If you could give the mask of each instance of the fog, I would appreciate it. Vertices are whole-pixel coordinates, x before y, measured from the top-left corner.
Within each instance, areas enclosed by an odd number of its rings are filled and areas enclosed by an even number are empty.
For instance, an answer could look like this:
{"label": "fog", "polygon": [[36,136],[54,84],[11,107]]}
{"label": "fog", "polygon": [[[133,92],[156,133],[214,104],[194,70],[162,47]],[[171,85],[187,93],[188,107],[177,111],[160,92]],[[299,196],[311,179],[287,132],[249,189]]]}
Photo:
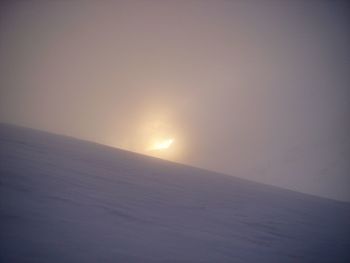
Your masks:
{"label": "fog", "polygon": [[2,1],[0,9],[0,72],[1,76],[0,121],[7,122],[84,139],[145,154],[150,141],[157,136],[174,138],[174,144],[157,157],[321,196],[350,201],[350,150],[349,131],[350,96],[349,35],[350,5],[343,1],[129,1]]}

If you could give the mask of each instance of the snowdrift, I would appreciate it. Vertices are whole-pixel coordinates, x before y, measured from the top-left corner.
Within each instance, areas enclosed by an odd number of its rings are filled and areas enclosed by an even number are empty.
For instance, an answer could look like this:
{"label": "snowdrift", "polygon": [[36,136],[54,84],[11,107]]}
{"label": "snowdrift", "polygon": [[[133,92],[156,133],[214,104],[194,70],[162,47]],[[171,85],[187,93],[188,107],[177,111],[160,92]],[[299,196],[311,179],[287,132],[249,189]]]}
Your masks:
{"label": "snowdrift", "polygon": [[307,195],[253,182],[235,177],[202,170],[88,142],[5,124],[0,124],[0,220],[1,224],[0,251],[0,262],[176,262],[350,262],[350,204]]}

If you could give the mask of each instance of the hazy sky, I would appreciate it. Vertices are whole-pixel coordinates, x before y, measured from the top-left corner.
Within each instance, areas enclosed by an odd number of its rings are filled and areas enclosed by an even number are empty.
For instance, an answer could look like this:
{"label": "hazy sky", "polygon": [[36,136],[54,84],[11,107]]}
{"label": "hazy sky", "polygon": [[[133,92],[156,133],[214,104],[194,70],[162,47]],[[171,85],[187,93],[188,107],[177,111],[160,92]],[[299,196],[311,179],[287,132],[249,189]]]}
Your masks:
{"label": "hazy sky", "polygon": [[77,137],[147,154],[149,146],[156,140],[174,138],[174,142],[169,149],[160,153],[160,157],[305,192],[350,201],[350,143],[349,139],[350,87],[350,37],[349,33],[350,5],[343,1],[193,1],[149,1],[77,1],[2,1],[0,8],[0,72],[1,76],[0,120]]}

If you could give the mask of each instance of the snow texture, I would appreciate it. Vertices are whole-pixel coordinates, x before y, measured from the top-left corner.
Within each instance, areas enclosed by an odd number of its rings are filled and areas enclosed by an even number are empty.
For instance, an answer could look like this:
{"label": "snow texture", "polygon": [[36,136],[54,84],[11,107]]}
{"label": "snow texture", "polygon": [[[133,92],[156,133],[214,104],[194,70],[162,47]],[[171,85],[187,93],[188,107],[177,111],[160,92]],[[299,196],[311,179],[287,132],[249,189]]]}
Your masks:
{"label": "snow texture", "polygon": [[0,217],[1,223],[0,246],[0,262],[146,262],[336,262],[350,262],[350,204],[307,195],[208,171],[169,162],[88,142],[5,124],[0,124]]}

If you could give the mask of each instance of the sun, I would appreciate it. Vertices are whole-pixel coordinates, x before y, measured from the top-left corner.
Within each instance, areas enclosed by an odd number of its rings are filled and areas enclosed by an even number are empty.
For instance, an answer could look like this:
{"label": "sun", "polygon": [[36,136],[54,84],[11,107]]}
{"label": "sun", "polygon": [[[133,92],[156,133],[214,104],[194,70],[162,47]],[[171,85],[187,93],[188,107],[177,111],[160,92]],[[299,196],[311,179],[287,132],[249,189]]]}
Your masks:
{"label": "sun", "polygon": [[169,139],[158,140],[155,142],[153,144],[150,148],[151,151],[158,150],[165,150],[169,148],[173,144],[174,140],[174,138],[167,138]]}
{"label": "sun", "polygon": [[138,131],[139,139],[139,144],[137,145],[138,149],[134,151],[150,156],[162,159],[174,161],[178,159],[179,154],[182,149],[182,144],[183,140],[180,133],[178,129],[175,125],[177,123],[173,123],[170,118],[162,116],[162,114],[152,114],[156,116],[145,116],[145,120],[140,123],[140,128],[136,129]]}

